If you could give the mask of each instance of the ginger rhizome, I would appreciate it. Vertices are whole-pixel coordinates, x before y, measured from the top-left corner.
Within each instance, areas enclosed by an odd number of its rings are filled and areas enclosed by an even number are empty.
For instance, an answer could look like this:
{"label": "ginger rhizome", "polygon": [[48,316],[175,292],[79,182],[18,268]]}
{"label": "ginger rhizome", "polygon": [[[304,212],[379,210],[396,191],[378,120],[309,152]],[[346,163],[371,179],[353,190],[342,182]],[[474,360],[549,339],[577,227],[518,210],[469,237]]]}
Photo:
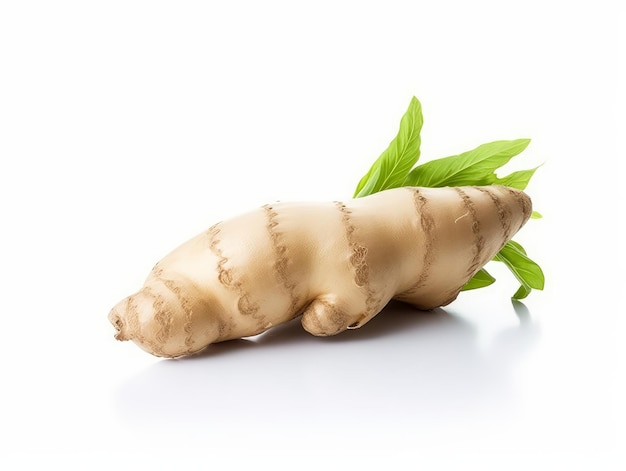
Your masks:
{"label": "ginger rhizome", "polygon": [[131,340],[148,352],[161,357],[177,357],[197,353],[212,343],[255,335],[300,316],[303,328],[317,336],[335,335],[347,329],[362,327],[394,299],[408,303],[419,309],[432,309],[452,302],[470,279],[501,250],[530,217],[532,211],[530,198],[522,191],[500,185],[433,188],[406,187],[387,190],[345,202],[311,203],[275,203],[216,224],[179,247],[156,264],[141,290],[118,303],[109,314],[119,340]]}

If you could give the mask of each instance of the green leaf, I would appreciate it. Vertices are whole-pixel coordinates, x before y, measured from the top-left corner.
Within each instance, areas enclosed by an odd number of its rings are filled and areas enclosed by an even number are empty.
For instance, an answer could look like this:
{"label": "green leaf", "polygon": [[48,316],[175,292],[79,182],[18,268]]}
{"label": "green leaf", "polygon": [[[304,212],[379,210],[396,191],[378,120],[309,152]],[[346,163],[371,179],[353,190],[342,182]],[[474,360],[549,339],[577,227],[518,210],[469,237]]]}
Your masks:
{"label": "green leaf", "polygon": [[531,219],[539,219],[543,218],[542,214],[536,211],[533,211],[531,214]]}
{"label": "green leaf", "polygon": [[513,240],[508,241],[508,245],[524,255],[528,255],[527,254],[526,250],[522,247],[522,245],[517,242]]}
{"label": "green leaf", "polygon": [[512,297],[513,300],[520,300],[525,298],[530,294],[531,290],[528,286],[524,285],[520,285],[519,289],[516,291]]}
{"label": "green leaf", "polygon": [[485,269],[480,269],[466,284],[461,290],[464,291],[485,287],[490,285],[496,281],[494,277],[489,274]]}
{"label": "green leaf", "polygon": [[469,185],[476,186],[493,184],[497,179],[495,170],[506,164],[512,158],[524,150],[531,143],[529,139],[495,141],[482,145],[470,151],[457,155],[434,160],[418,166],[410,172],[403,185],[409,186],[436,187]]}
{"label": "green leaf", "polygon": [[521,285],[517,292],[513,295],[513,299],[523,299],[530,293],[532,289],[543,290],[545,279],[541,268],[527,256],[526,252],[520,244],[512,240],[506,243],[506,244],[494,258],[494,260],[502,262],[510,269]]}
{"label": "green leaf", "polygon": [[364,186],[361,189],[359,195],[355,196],[356,197],[369,195],[375,193],[376,191],[374,188],[380,176],[381,170],[380,166],[373,168],[368,173],[367,177],[364,182]]}
{"label": "green leaf", "polygon": [[417,98],[413,97],[406,112],[402,118],[397,136],[392,140],[388,147],[374,163],[370,169],[360,180],[355,191],[354,197],[361,197],[387,189],[401,186],[409,172],[419,159],[421,141],[420,136],[423,120],[421,105]]}
{"label": "green leaf", "polygon": [[493,183],[495,184],[502,185],[514,188],[521,190],[525,190],[530,180],[539,166],[534,168],[526,170],[517,171],[510,174],[504,177],[500,178],[496,178]]}

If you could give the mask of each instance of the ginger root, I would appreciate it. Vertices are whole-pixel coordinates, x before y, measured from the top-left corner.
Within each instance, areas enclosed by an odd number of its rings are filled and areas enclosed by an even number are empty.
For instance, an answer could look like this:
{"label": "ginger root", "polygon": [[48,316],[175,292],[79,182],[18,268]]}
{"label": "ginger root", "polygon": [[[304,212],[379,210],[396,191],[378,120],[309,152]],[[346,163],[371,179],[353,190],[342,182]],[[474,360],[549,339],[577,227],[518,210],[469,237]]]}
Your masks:
{"label": "ginger root", "polygon": [[361,327],[381,311],[392,298],[422,309],[431,309],[451,303],[475,273],[484,266],[525,223],[531,215],[531,200],[523,191],[494,185],[481,187],[396,188],[346,202],[316,203],[275,203],[217,224],[179,247],[157,263],[141,289],[115,306],[109,315],[119,340],[131,340],[148,352],[161,357],[178,357],[197,353],[212,343],[254,335],[299,316],[304,329],[316,336],[335,335],[347,329]]}

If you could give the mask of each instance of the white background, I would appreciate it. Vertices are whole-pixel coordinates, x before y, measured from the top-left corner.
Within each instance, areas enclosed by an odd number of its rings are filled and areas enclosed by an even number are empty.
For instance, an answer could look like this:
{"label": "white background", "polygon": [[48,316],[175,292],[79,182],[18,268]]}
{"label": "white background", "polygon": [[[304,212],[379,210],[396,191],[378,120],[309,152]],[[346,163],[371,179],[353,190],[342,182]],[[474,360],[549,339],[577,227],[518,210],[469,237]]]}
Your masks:
{"label": "white background", "polygon": [[[16,469],[34,462],[86,469],[99,465],[106,469],[210,469],[238,465],[332,469],[374,465],[406,470],[424,462],[434,469],[616,469],[625,443],[623,232],[618,226],[624,218],[622,118],[624,47],[616,1],[453,1],[179,2],[103,1],[0,2],[0,276],[1,316],[0,463],[4,469]],[[443,310],[425,314],[400,306],[390,307],[363,329],[329,339],[311,338],[296,322],[256,339],[211,346],[206,354],[186,360],[162,361],[129,344],[116,342],[106,316],[114,303],[139,288],[152,265],[175,246],[219,220],[274,200],[332,200],[349,198],[359,178],[395,135],[400,118],[414,94],[422,101],[425,119],[422,135],[422,160],[458,153],[490,140],[531,137],[531,146],[510,164],[513,170],[543,164],[527,190],[544,219],[529,222],[517,238],[544,269],[548,285],[515,308],[508,299],[517,285],[496,266],[497,284],[465,295]]]}

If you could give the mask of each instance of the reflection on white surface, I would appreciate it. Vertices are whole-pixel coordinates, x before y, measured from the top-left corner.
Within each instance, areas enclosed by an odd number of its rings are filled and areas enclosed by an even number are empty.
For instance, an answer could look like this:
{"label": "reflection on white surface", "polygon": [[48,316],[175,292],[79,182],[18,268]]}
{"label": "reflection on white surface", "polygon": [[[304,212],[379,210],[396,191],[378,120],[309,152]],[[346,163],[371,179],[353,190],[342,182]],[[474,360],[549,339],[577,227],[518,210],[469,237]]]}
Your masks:
{"label": "reflection on white surface", "polygon": [[520,311],[520,325],[505,329],[496,335],[488,348],[481,348],[475,326],[441,308],[431,312],[420,312],[400,304],[393,304],[363,328],[330,338],[316,338],[304,331],[298,320],[276,328],[251,340],[242,340],[212,345],[201,355],[185,359],[160,361],[120,386],[116,398],[119,415],[128,425],[156,430],[161,426],[191,433],[202,429],[285,434],[346,433],[368,436],[388,433],[416,439],[423,435],[463,433],[465,424],[481,423],[495,427],[519,413],[516,403],[517,392],[512,380],[518,363],[532,348],[539,333],[526,312]]}

